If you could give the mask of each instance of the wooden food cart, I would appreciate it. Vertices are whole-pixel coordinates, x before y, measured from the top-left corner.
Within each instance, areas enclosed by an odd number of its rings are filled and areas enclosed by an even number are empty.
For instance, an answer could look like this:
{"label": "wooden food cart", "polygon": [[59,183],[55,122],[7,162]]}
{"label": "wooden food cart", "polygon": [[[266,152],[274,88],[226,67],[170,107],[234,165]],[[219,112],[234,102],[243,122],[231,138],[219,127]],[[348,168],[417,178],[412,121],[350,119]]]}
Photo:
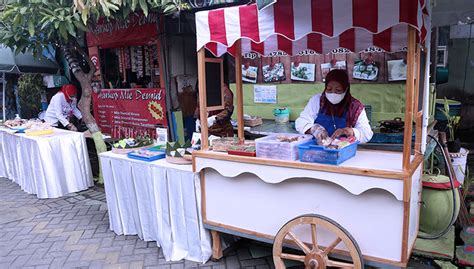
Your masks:
{"label": "wooden food cart", "polygon": [[[202,150],[193,153],[193,170],[201,173],[202,199],[202,212],[205,226],[213,232],[213,258],[222,257],[219,232],[227,233],[256,240],[273,243],[273,257],[276,268],[285,268],[283,259],[302,261],[307,268],[345,267],[362,268],[367,264],[405,267],[418,234],[422,165],[421,143],[422,125],[422,111],[419,107],[420,61],[425,36],[429,27],[428,3],[424,0],[414,1],[397,0],[379,1],[303,0],[279,0],[276,4],[259,11],[255,4],[196,13],[200,114],[202,133]],[[306,48],[322,54],[341,47],[357,53],[373,45],[390,53],[407,48],[407,70],[404,139],[403,152],[358,150],[355,157],[338,166],[229,155],[210,151],[208,145],[206,90],[206,49],[218,57],[226,53],[233,54],[235,60],[238,138],[244,140],[241,54],[252,51],[265,56],[275,51],[281,51],[294,56]],[[413,130],[417,136],[412,144]],[[300,249],[301,254],[290,250]]]}

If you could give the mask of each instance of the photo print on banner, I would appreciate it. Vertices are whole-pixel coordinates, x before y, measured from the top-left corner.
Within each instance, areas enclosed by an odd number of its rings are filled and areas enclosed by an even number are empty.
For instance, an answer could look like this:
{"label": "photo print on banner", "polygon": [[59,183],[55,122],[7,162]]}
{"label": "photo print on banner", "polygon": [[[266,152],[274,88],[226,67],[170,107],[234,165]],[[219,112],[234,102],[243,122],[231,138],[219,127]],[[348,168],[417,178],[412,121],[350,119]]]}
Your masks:
{"label": "photo print on banner", "polygon": [[242,65],[242,80],[246,82],[255,83],[257,83],[257,81],[258,67],[254,66],[250,66],[250,64],[251,63],[247,62],[246,63]]}
{"label": "photo print on banner", "polygon": [[321,66],[321,70],[323,81],[324,83],[326,75],[332,70],[337,69],[347,70],[346,69],[346,61],[337,61],[334,59],[332,59],[331,62],[327,63],[322,63]]}
{"label": "photo print on banner", "polygon": [[377,64],[373,58],[373,56],[371,53],[364,59],[356,60],[354,63],[352,75],[354,79],[372,81],[377,81],[379,72],[379,69]]}
{"label": "photo print on banner", "polygon": [[276,64],[265,65],[262,67],[263,77],[265,83],[282,81],[286,80],[286,78],[284,68],[284,64],[282,63],[274,63]]}
{"label": "photo print on banner", "polygon": [[402,59],[399,59],[395,60],[391,60],[387,61],[388,81],[397,81],[406,80],[407,76],[407,65],[406,60]]}

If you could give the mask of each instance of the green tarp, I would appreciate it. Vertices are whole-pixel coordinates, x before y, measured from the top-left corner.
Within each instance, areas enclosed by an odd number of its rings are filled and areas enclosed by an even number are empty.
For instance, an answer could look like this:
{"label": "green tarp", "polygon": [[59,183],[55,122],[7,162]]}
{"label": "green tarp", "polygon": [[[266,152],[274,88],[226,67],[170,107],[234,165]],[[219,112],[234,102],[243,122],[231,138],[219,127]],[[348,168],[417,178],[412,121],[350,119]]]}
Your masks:
{"label": "green tarp", "polygon": [[[260,116],[265,119],[274,119],[273,109],[277,107],[287,107],[291,109],[290,120],[296,120],[300,113],[304,108],[309,100],[314,94],[322,92],[324,88],[324,83],[319,83],[277,84],[277,104],[268,104],[254,103],[254,93],[253,89],[255,84],[248,84],[243,84],[244,113],[252,115]],[[399,83],[377,84],[373,83],[353,83],[351,86],[351,92],[353,96],[357,98],[366,105],[370,105],[372,117],[371,125],[378,125],[378,121],[392,119],[396,117],[403,117],[405,108],[405,83]],[[235,94],[235,84],[230,84],[231,89]],[[234,93],[234,107],[237,104],[236,97]],[[234,113],[232,117],[236,118],[237,113]],[[261,84],[264,85],[273,85],[271,84]]]}

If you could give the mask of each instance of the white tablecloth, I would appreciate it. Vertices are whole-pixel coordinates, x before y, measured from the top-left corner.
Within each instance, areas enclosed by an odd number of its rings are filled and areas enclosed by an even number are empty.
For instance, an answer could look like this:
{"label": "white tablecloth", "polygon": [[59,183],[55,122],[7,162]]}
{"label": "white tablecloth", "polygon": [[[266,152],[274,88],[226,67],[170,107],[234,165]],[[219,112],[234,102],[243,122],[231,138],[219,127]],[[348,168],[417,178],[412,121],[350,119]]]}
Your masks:
{"label": "white tablecloth", "polygon": [[92,174],[84,135],[80,133],[57,129],[54,129],[54,133],[50,135],[40,136],[27,136],[24,134],[16,134],[11,130],[0,127],[0,177],[5,177],[20,185],[25,192],[32,194],[36,194],[38,198],[56,198],[66,194],[83,190],[93,186]]}
{"label": "white tablecloth", "polygon": [[201,196],[200,179],[198,174],[193,173],[190,165],[175,165],[167,163],[164,159],[152,162],[146,162],[129,159],[125,156],[107,152],[100,155],[110,221],[110,229],[118,234],[137,235],[145,241],[156,241],[157,245],[161,247],[166,260],[177,261],[183,259],[205,263],[210,257],[212,252],[209,232],[203,226],[201,211]]}

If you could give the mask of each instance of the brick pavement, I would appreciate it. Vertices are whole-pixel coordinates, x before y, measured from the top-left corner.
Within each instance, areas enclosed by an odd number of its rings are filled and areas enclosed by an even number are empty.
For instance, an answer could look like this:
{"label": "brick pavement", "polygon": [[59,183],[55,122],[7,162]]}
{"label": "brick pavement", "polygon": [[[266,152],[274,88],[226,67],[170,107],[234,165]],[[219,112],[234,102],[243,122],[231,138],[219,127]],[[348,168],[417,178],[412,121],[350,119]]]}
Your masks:
{"label": "brick pavement", "polygon": [[244,241],[237,245],[234,249],[227,252],[224,258],[217,262],[210,261],[204,264],[187,261],[171,262],[166,262],[160,249],[156,246],[156,242],[144,242],[136,236],[119,236],[109,230],[109,224],[105,194],[102,188],[95,187],[88,190],[55,199],[39,199],[22,191],[19,186],[7,179],[0,178],[0,269],[7,268],[149,268],[172,269],[197,268],[218,269],[248,268],[253,269],[266,269],[273,268],[272,257],[254,258],[249,253],[248,244]]}

